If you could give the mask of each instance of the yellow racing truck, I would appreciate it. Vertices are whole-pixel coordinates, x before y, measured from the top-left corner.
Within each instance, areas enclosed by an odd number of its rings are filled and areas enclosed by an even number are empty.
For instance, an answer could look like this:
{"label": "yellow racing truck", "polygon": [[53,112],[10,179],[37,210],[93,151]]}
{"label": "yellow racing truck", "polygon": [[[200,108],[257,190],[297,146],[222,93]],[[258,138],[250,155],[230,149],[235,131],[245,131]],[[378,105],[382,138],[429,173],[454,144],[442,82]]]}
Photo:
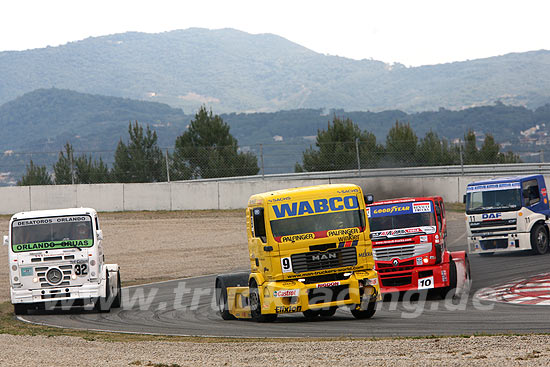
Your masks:
{"label": "yellow racing truck", "polygon": [[246,211],[248,244],[251,272],[218,275],[215,282],[217,303],[221,317],[226,320],[238,318],[250,318],[258,322],[270,322],[275,320],[279,314],[302,312],[307,319],[332,316],[340,306],[349,307],[354,317],[360,319],[371,318],[376,310],[376,301],[380,299],[378,277],[375,269],[364,198],[361,187],[350,184],[331,184],[281,190],[254,195],[250,197]]}

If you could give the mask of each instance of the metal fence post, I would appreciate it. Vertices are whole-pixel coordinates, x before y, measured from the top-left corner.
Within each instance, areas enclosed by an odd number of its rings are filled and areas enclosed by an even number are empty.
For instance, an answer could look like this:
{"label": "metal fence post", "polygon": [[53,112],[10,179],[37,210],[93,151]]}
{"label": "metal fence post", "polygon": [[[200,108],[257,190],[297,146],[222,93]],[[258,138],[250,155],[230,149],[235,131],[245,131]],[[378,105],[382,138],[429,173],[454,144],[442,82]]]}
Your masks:
{"label": "metal fence post", "polygon": [[360,162],[359,145],[359,138],[356,138],[355,140],[356,154],[357,158],[357,162],[359,177],[361,177],[361,169]]}
{"label": "metal fence post", "polygon": [[261,165],[262,179],[264,179],[264,173],[265,175],[264,167],[263,150],[263,144],[260,144],[260,151]]}
{"label": "metal fence post", "polygon": [[461,166],[461,172],[464,177],[464,170],[463,153],[462,144],[460,144],[459,147],[460,162]]}
{"label": "metal fence post", "polygon": [[74,163],[72,149],[69,153],[70,158],[71,172],[71,182],[74,186],[75,181],[74,168]]}
{"label": "metal fence post", "polygon": [[168,158],[169,160],[168,153],[168,149],[166,149],[165,159],[166,161],[167,178],[167,180],[168,184],[170,181],[169,164]]}

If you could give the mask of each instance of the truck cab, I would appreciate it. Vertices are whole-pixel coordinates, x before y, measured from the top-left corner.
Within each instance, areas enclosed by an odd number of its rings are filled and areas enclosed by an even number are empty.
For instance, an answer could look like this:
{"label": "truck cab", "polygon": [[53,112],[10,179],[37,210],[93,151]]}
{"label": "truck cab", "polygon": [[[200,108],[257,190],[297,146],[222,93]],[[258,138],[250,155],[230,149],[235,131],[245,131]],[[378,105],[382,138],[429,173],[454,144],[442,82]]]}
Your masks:
{"label": "truck cab", "polygon": [[491,255],[499,252],[530,251],[534,254],[543,254],[547,252],[549,247],[549,221],[550,211],[545,181],[542,175],[521,176],[498,178],[474,182],[467,185],[465,197],[468,243],[470,253],[476,253],[482,255]]}
{"label": "truck cab", "polygon": [[445,210],[445,206],[442,198],[438,196],[426,197],[404,198],[377,201],[367,207],[367,215],[369,219],[374,257],[379,275],[381,292],[388,293],[416,290],[438,289],[444,297],[449,292],[458,288],[462,289],[470,276],[468,259],[464,251],[449,252],[446,245],[447,233]]}
{"label": "truck cab", "polygon": [[100,228],[97,212],[90,208],[72,208],[66,209],[21,212],[12,216],[9,223],[9,233],[2,242],[9,248],[10,297],[16,314],[26,314],[29,310],[60,306],[67,307],[92,305],[102,312],[109,311],[111,307],[120,307],[121,295],[119,267],[115,264],[105,264],[102,244],[103,234]]}
{"label": "truck cab", "polygon": [[375,302],[380,297],[377,274],[375,270],[368,224],[365,217],[365,202],[360,186],[343,185],[323,185],[275,191],[254,195],[250,198],[246,209],[248,246],[251,272],[247,273],[219,275],[216,281],[221,318],[251,318],[257,321],[272,321],[280,314],[301,312],[308,318],[332,315],[340,305],[349,307],[356,318],[371,318],[375,311]]}

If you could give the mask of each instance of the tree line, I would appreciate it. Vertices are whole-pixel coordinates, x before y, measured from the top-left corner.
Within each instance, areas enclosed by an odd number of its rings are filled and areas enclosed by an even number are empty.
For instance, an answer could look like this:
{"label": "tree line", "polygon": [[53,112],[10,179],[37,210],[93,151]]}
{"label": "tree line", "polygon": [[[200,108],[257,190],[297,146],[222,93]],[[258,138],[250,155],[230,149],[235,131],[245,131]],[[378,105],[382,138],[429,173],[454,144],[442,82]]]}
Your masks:
{"label": "tree line", "polygon": [[31,158],[25,173],[17,183],[19,185],[80,184],[119,182],[120,183],[145,182],[164,182],[169,176],[176,180],[254,175],[259,172],[257,158],[252,154],[239,151],[238,142],[229,132],[229,126],[217,115],[201,107],[185,132],[176,138],[173,154],[163,154],[157,142],[157,134],[147,126],[145,130],[137,121],[128,125],[129,139],[127,143],[120,140],[115,151],[113,167],[109,168],[101,158],[93,159],[91,155],[75,156],[71,143],[66,143],[64,150],[59,153],[57,162],[53,166],[53,175],[48,172],[46,166],[35,165]]}
{"label": "tree line", "polygon": [[[169,179],[178,180],[255,175],[259,172],[258,159],[253,153],[240,151],[237,140],[229,133],[230,127],[221,117],[201,106],[185,132],[176,138],[173,153],[164,153],[158,146],[156,133],[147,126],[145,130],[136,122],[128,127],[129,140],[125,144],[121,138],[115,151],[113,167],[109,168],[101,158],[93,159],[91,155],[75,156],[72,146],[68,141],[53,167],[53,175],[48,172],[46,166],[37,166],[31,160],[23,177],[18,181],[17,185],[78,184],[117,182],[123,183],[138,182],[163,182]],[[386,136],[385,145],[379,143],[373,133],[359,128],[351,119],[334,116],[332,122],[328,121],[327,128],[318,130],[315,144],[304,151],[302,161],[295,164],[295,172],[311,172],[362,168],[401,167],[468,164],[493,164],[521,162],[519,156],[511,152],[503,153],[491,134],[486,134],[480,148],[477,147],[477,137],[471,129],[465,133],[463,142],[450,143],[431,130],[419,139],[409,124],[396,121]]]}
{"label": "tree line", "polygon": [[311,146],[303,154],[303,162],[295,164],[295,172],[311,172],[361,168],[403,167],[472,164],[492,164],[517,163],[522,162],[518,155],[511,152],[500,152],[500,147],[491,134],[486,134],[480,148],[477,147],[477,138],[474,131],[468,130],[464,137],[464,141],[452,144],[432,131],[427,132],[423,138],[419,139],[409,124],[396,121],[389,131],[386,137],[385,145],[378,143],[375,135],[367,130],[362,131],[350,118],[341,118],[334,116],[332,123],[328,123],[327,130],[318,130],[315,147]]}

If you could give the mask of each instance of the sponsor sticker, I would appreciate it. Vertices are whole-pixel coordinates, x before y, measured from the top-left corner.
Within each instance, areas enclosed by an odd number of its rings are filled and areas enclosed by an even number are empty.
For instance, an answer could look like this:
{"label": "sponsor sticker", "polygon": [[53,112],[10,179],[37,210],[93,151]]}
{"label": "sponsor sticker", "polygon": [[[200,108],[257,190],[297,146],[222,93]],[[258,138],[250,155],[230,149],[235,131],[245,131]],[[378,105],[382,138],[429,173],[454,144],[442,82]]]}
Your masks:
{"label": "sponsor sticker", "polygon": [[412,204],[412,209],[413,213],[431,212],[431,203],[429,202],[418,202]]}
{"label": "sponsor sticker", "polygon": [[504,183],[494,183],[490,184],[478,185],[467,186],[467,193],[471,192],[482,191],[492,191],[510,189],[520,189],[520,182],[508,182]]}
{"label": "sponsor sticker", "polygon": [[13,251],[16,252],[42,250],[59,249],[75,247],[90,247],[94,244],[92,239],[84,239],[82,240],[77,240],[55,241],[44,242],[21,244],[17,244],[13,246]]}
{"label": "sponsor sticker", "polygon": [[416,260],[416,265],[422,265],[422,259],[421,257],[417,257]]}
{"label": "sponsor sticker", "polygon": [[340,281],[330,281],[332,282],[318,283],[316,286],[316,288],[320,288],[331,287],[338,286],[340,285]]}
{"label": "sponsor sticker", "polygon": [[422,235],[424,236],[420,236],[420,242],[427,242],[428,240],[428,236],[426,235]]}
{"label": "sponsor sticker", "polygon": [[91,222],[91,217],[86,215],[81,216],[74,216],[58,217],[35,219],[31,219],[14,221],[12,225],[15,227],[30,226],[46,224],[66,223],[71,222]]}
{"label": "sponsor sticker", "polygon": [[302,308],[301,306],[278,306],[274,309],[277,314],[288,313],[301,312]]}
{"label": "sponsor sticker", "polygon": [[310,240],[315,238],[315,235],[312,233],[307,233],[305,234],[300,234],[284,236],[281,238],[281,242],[292,242],[304,240]]}
{"label": "sponsor sticker", "polygon": [[347,236],[347,235],[351,236],[351,235],[359,233],[359,229],[355,227],[355,228],[340,229],[332,230],[327,231],[327,236]]}
{"label": "sponsor sticker", "polygon": [[328,212],[335,212],[347,210],[358,209],[359,207],[357,196],[353,195],[347,196],[338,196],[327,198],[311,200],[306,200],[298,202],[293,202],[270,205],[270,217],[276,219],[281,219],[291,217],[316,214]]}
{"label": "sponsor sticker", "polygon": [[281,297],[295,297],[299,295],[299,289],[291,289],[287,290],[282,290],[274,291],[273,295],[276,297],[280,298]]}
{"label": "sponsor sticker", "polygon": [[33,276],[33,267],[24,267],[22,268],[21,269],[21,275],[22,277],[27,276]]}
{"label": "sponsor sticker", "polygon": [[366,208],[367,217],[370,218],[371,216],[371,208],[369,207]]}

